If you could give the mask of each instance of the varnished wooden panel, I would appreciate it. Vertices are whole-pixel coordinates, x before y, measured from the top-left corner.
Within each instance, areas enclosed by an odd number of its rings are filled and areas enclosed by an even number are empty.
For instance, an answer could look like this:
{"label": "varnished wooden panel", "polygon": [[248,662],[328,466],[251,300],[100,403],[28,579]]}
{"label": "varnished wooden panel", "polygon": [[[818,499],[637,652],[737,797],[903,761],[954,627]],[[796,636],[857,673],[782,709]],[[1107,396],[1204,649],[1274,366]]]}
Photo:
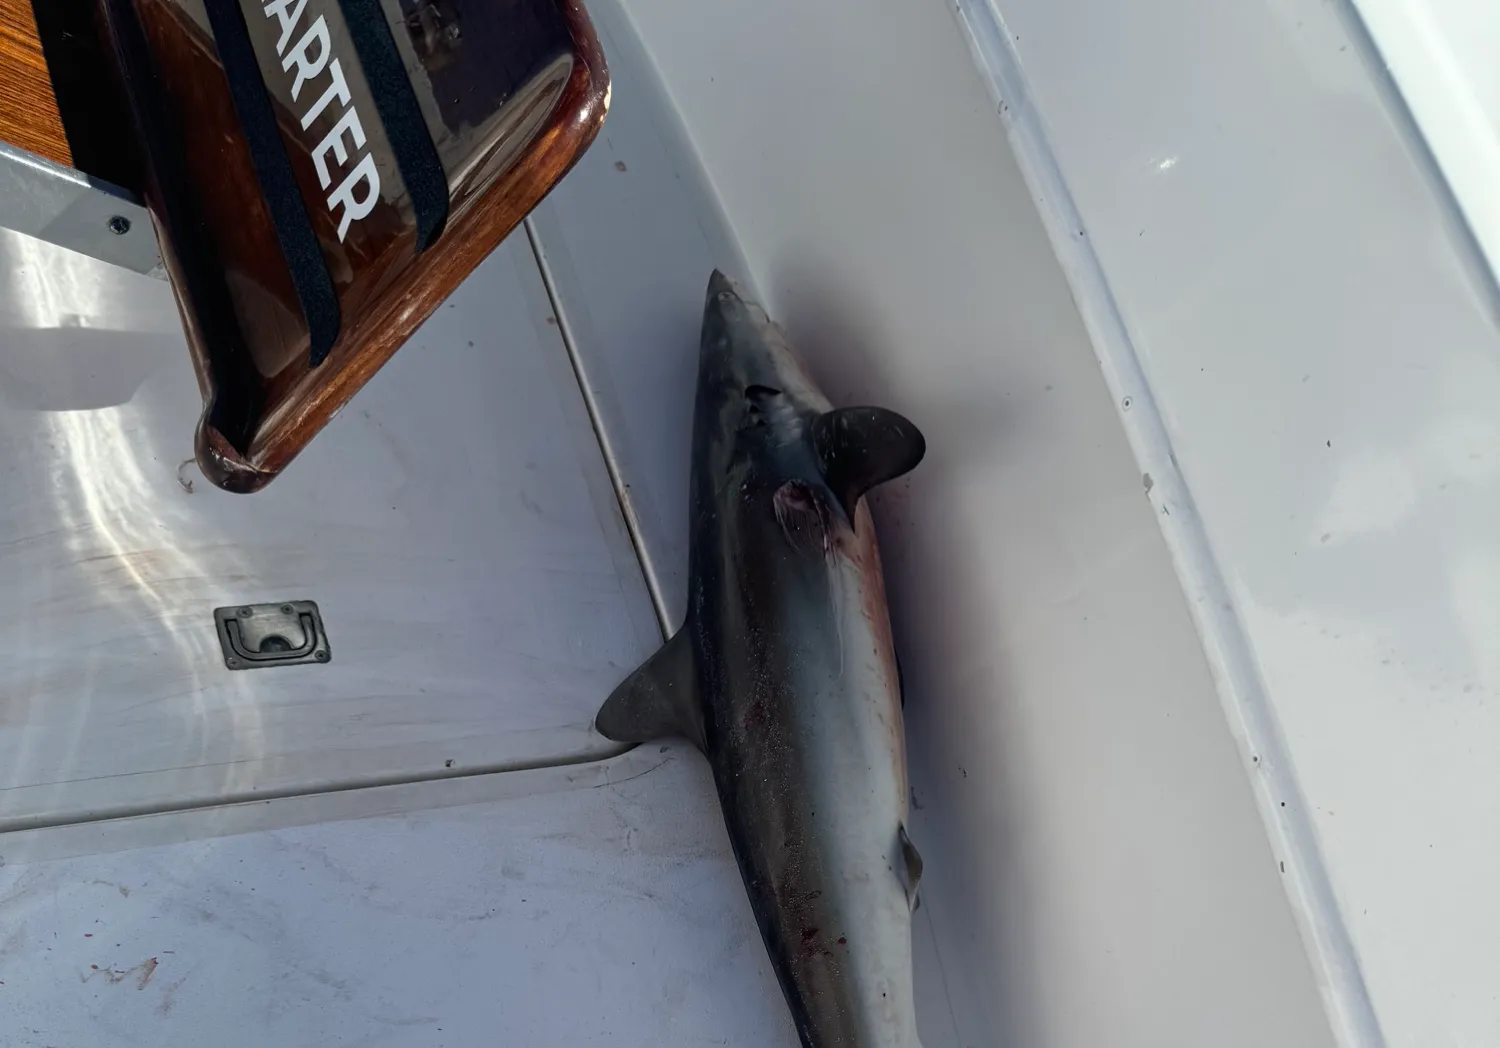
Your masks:
{"label": "varnished wooden panel", "polygon": [[[163,259],[179,300],[206,403],[198,434],[198,463],[215,485],[234,491],[256,491],[272,480],[572,166],[597,133],[607,111],[608,76],[603,54],[578,0],[403,0],[385,10],[408,12],[398,31],[412,37],[424,120],[446,169],[451,210],[446,231],[427,249],[416,251],[416,223],[381,122],[359,116],[361,130],[347,156],[331,152],[347,116],[333,87],[318,83],[300,99],[281,51],[293,47],[297,29],[312,40],[314,24],[327,38],[329,55],[338,55],[346,106],[373,113],[362,67],[347,48],[338,6],[329,0],[290,9],[289,31],[263,9],[240,31],[248,33],[287,161],[337,298],[341,326],[326,360],[310,368],[308,324],[269,210],[260,173],[221,57],[215,32],[233,39],[233,24],[212,26],[205,0],[106,0],[103,7],[136,109],[149,171],[145,194],[162,234]],[[334,211],[333,177],[352,179],[355,163],[372,162],[379,172],[375,203],[346,228]],[[310,76],[332,77],[333,64]]]}
{"label": "varnished wooden panel", "polygon": [[58,110],[32,11],[31,0],[0,0],[0,140],[38,154],[57,163],[72,166],[72,156]]}

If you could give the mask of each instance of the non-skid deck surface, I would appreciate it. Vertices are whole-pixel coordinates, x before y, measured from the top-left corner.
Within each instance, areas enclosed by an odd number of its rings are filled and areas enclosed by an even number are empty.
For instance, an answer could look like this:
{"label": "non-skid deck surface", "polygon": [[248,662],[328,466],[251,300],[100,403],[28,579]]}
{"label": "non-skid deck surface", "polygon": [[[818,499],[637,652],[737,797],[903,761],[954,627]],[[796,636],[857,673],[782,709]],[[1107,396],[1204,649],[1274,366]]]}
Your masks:
{"label": "non-skid deck surface", "polygon": [[[326,821],[340,795],[298,799],[292,806],[322,805],[320,824],[241,832],[30,863],[25,844],[3,837],[8,863],[0,869],[0,1017],[6,1046],[109,1045],[115,1048],[250,1048],[321,1045],[374,1048],[478,1048],[482,1046],[659,1048],[793,1048],[798,1040],[757,931],[718,815],[709,767],[690,746],[680,745],[577,769],[547,769],[385,791],[429,798],[419,808],[467,796],[461,805]],[[189,815],[200,831],[217,813]],[[939,1039],[927,1048],[957,1048]]]}

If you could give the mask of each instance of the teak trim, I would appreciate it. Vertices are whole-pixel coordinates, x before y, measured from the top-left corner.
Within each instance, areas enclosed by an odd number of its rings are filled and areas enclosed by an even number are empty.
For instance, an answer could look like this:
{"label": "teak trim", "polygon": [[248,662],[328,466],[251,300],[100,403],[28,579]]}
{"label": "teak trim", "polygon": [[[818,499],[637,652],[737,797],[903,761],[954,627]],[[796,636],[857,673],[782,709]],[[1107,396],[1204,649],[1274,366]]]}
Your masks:
{"label": "teak trim", "polygon": [[[549,116],[511,167],[477,197],[463,204],[450,218],[444,234],[371,307],[347,323],[329,357],[318,368],[288,368],[271,377],[254,376],[262,385],[249,402],[259,402],[239,447],[209,421],[222,385],[200,323],[184,290],[190,283],[161,218],[164,212],[155,179],[148,180],[145,196],[157,225],[165,265],[174,285],[205,404],[196,433],[196,459],[208,480],[230,492],[255,492],[272,481],[458,286],[484,260],[566,174],[596,137],[607,113],[611,89],[606,61],[591,23],[579,0],[556,0],[571,37],[574,56],[573,69]],[[236,379],[246,381],[246,371],[240,368]]]}

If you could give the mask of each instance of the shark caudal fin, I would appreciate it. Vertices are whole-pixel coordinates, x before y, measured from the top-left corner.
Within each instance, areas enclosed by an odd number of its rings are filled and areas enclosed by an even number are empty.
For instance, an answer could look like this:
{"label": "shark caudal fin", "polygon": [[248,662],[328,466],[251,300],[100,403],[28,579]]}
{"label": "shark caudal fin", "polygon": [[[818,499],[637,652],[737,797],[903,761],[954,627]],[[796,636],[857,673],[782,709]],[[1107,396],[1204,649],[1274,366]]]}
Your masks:
{"label": "shark caudal fin", "polygon": [[811,425],[811,436],[829,487],[840,500],[851,522],[858,499],[875,486],[903,475],[917,466],[925,455],[925,438],[913,423],[893,411],[875,407],[853,407],[833,410],[817,417]]}
{"label": "shark caudal fin", "polygon": [[704,749],[703,719],[697,689],[693,652],[688,629],[684,628],[616,688],[597,714],[595,724],[600,733],[613,741],[639,743],[670,736],[683,736]]}

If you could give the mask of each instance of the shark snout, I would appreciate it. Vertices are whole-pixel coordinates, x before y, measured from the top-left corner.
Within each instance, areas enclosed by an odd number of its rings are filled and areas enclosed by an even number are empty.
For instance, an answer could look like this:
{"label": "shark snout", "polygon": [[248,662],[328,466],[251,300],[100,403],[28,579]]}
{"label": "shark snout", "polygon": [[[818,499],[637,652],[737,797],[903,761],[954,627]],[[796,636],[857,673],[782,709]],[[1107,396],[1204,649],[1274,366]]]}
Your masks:
{"label": "shark snout", "polygon": [[733,281],[720,270],[715,269],[711,275],[707,293],[708,299],[713,300],[724,294],[732,295],[736,298],[741,298],[739,290]]}
{"label": "shark snout", "polygon": [[704,376],[713,375],[717,384],[743,392],[755,389],[767,394],[784,395],[786,406],[801,410],[822,411],[828,408],[827,402],[812,384],[798,359],[791,353],[779,328],[772,324],[760,307],[746,300],[736,283],[721,271],[715,270],[711,276],[707,291],[702,343]]}

